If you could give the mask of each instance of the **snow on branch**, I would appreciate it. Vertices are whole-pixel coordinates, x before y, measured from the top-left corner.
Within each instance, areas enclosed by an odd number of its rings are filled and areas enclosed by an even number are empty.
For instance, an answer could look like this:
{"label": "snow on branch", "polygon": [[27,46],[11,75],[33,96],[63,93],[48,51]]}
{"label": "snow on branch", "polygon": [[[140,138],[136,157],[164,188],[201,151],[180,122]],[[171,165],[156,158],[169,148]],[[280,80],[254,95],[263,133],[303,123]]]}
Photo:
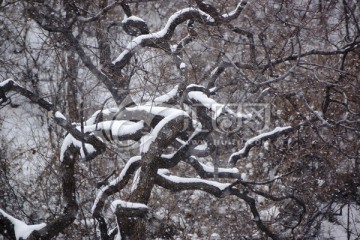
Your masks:
{"label": "snow on branch", "polygon": [[233,185],[230,183],[222,183],[215,181],[206,180],[199,178],[185,178],[172,175],[169,175],[169,171],[166,169],[158,169],[156,183],[157,184],[167,189],[171,189],[172,191],[193,190],[201,190],[212,194],[217,197],[223,197],[227,195],[226,190]]}
{"label": "snow on branch", "polygon": [[106,199],[111,195],[113,194],[126,185],[130,178],[129,178],[131,174],[132,174],[137,170],[140,165],[141,158],[140,156],[131,157],[124,167],[118,177],[113,180],[99,191],[95,200],[92,208],[92,212],[95,217],[99,215],[102,208]]}
{"label": "snow on branch", "polygon": [[14,231],[16,239],[16,240],[23,239],[27,239],[33,231],[39,230],[45,227],[47,225],[44,223],[33,225],[28,225],[24,222],[20,220],[19,220],[3,211],[4,210],[0,209],[0,223],[2,223],[2,227],[11,227],[14,229],[7,229],[4,231],[9,231],[10,235],[11,234],[10,232]]}
{"label": "snow on branch", "polygon": [[149,104],[149,105],[153,103],[153,104],[158,105],[166,103],[167,104],[171,103],[171,102],[177,95],[179,86],[177,84],[174,88],[165,94],[155,98],[150,102],[146,103]]}
{"label": "snow on branch", "polygon": [[98,120],[98,119],[108,117],[107,119],[112,119],[116,114],[119,110],[118,108],[111,108],[107,109],[97,110],[87,121],[86,120],[84,125],[86,125],[86,126],[95,124]]}
{"label": "snow on branch", "polygon": [[[106,121],[100,122],[96,124],[88,126],[84,126],[84,131],[85,133],[94,132],[101,132],[104,136],[105,138],[113,140],[114,137],[117,137],[119,141],[124,140],[137,140],[142,131],[145,131],[145,125],[144,121],[133,122],[125,120],[114,120],[110,121]],[[106,136],[105,132],[106,133],[110,136]]]}
{"label": "snow on branch", "polygon": [[111,207],[112,211],[116,214],[120,214],[123,216],[135,217],[139,217],[143,216],[147,213],[149,209],[147,205],[140,203],[129,202],[121,200],[116,200],[111,203]]}
{"label": "snow on branch", "polygon": [[247,4],[247,1],[245,0],[241,1],[234,10],[226,14],[220,15],[220,14],[215,7],[202,1],[203,0],[196,0],[196,2],[199,8],[203,11],[207,13],[218,22],[227,23],[234,19],[238,17]]}
{"label": "snow on branch", "polygon": [[[61,112],[57,110],[53,104],[49,102],[30,91],[26,89],[11,79],[9,79],[0,83],[0,96],[5,94],[10,91],[16,92],[27,98],[34,103],[38,104],[42,108],[48,111],[48,116],[52,118],[57,124],[69,132],[73,136],[74,142],[78,142],[85,143],[88,147],[89,152],[94,153],[93,158],[97,154],[102,153],[105,149],[105,144],[100,140],[93,135],[85,134],[81,132],[78,128],[68,122]],[[65,144],[66,146],[70,146],[72,144]],[[62,151],[64,154],[65,149]]]}
{"label": "snow on branch", "polygon": [[138,120],[143,120],[146,125],[153,127],[159,122],[159,120],[173,114],[188,116],[188,115],[185,111],[178,109],[167,107],[166,107],[152,106],[154,105],[149,103],[149,105],[143,105],[134,107],[130,107],[126,108],[117,114],[116,117],[117,119]]}
{"label": "snow on branch", "polygon": [[246,0],[242,0],[237,6],[234,10],[228,13],[224,14],[221,16],[224,20],[229,21],[230,21],[238,17],[247,4],[249,2]]}
{"label": "snow on branch", "polygon": [[192,19],[198,20],[199,22],[211,25],[214,25],[214,20],[211,16],[200,10],[190,7],[191,8],[186,8],[179,11],[175,13],[171,16],[163,29],[157,32],[143,35],[141,35],[135,38],[128,44],[126,48],[113,62],[117,67],[122,68],[127,64],[133,54],[139,46],[153,46],[157,44],[166,40],[170,39],[173,34],[175,30],[176,26],[187,20]]}
{"label": "snow on branch", "polygon": [[150,145],[156,140],[157,140],[158,136],[162,130],[168,123],[172,121],[176,121],[176,119],[186,119],[183,117],[189,117],[187,113],[183,111],[181,111],[174,109],[174,111],[170,112],[165,118],[160,121],[150,133],[142,137],[141,140],[140,149],[141,153],[146,153],[149,149]]}
{"label": "snow on branch", "polygon": [[229,164],[233,166],[234,166],[239,159],[248,156],[250,149],[255,146],[260,142],[266,141],[266,140],[275,138],[279,136],[290,132],[296,129],[296,128],[289,126],[286,127],[277,127],[271,131],[263,133],[250,139],[245,142],[245,146],[240,150],[239,151],[232,154],[229,159]]}
{"label": "snow on branch", "polygon": [[[88,126],[84,126],[83,129],[84,133],[94,133],[98,136],[106,139],[103,140],[114,140],[114,137],[117,137],[119,141],[126,140],[137,140],[141,138],[142,133],[145,129],[144,121],[134,122],[129,121],[125,120],[115,120],[111,121],[105,121],[95,124]],[[61,147],[60,160],[63,160],[64,154],[68,147],[72,145],[79,149],[80,149],[80,154],[83,159],[87,159],[89,155],[93,154],[97,151],[91,144],[85,143],[75,138],[69,133],[65,138]],[[78,126],[76,128],[80,131],[82,127]]]}
{"label": "snow on branch", "polygon": [[124,31],[128,34],[132,36],[137,36],[141,34],[149,34],[149,29],[145,21],[142,19],[136,16],[129,16],[131,17],[126,17],[122,22]]}
{"label": "snow on branch", "polygon": [[188,98],[195,101],[199,103],[214,113],[214,119],[218,118],[221,114],[226,113],[230,114],[238,118],[245,119],[249,119],[253,116],[250,114],[246,114],[236,113],[224,104],[217,103],[216,101],[211,98],[208,97],[204,92],[200,91],[190,91],[188,94]]}
{"label": "snow on branch", "polygon": [[[191,156],[186,162],[188,162],[196,171],[199,175],[200,177],[205,178],[214,178],[215,176],[215,168],[213,167],[208,166],[198,161],[196,157],[195,156]],[[218,168],[217,173],[218,177],[221,178],[228,178],[237,179],[244,178],[237,168]]]}

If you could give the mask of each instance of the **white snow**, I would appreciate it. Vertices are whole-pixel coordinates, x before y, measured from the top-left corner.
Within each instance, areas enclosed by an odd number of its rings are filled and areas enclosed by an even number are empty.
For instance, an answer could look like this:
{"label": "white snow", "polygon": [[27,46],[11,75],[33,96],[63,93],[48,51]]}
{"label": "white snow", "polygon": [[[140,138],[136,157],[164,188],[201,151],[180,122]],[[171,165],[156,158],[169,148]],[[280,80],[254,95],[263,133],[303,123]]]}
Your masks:
{"label": "white snow", "polygon": [[127,21],[131,20],[134,21],[138,21],[145,22],[142,18],[135,16],[131,16],[129,17],[125,17],[122,22],[124,25]]}
{"label": "white snow", "polygon": [[206,180],[199,178],[184,178],[172,175],[166,175],[170,173],[169,172],[167,169],[159,169],[158,172],[158,174],[170,181],[176,183],[203,183],[208,185],[212,185],[214,187],[218,188],[219,190],[223,190],[230,186],[232,184],[228,183],[221,183],[214,181]]}
{"label": "white snow", "polygon": [[222,17],[226,18],[231,17],[236,14],[239,10],[240,8],[244,8],[244,6],[248,3],[246,2],[248,1],[244,0],[240,2],[234,10],[226,14],[223,14]]}
{"label": "white snow", "polygon": [[83,159],[87,158],[86,157],[85,151],[83,147],[84,145],[85,147],[87,155],[88,154],[94,153],[96,151],[94,147],[92,145],[85,143],[83,145],[83,142],[78,140],[75,138],[70,134],[68,134],[65,138],[62,144],[61,149],[60,156],[60,160],[63,161],[64,155],[66,150],[72,145],[80,149],[80,154]]}
{"label": "white snow", "polygon": [[199,151],[203,151],[207,149],[208,145],[207,147],[207,143],[204,143],[204,144],[196,146],[194,149]]}
{"label": "white snow", "polygon": [[[84,126],[84,133],[106,130],[104,131],[111,131],[112,136],[116,136],[118,137],[127,135],[132,134],[138,131],[144,127],[144,122],[142,121],[137,122],[133,122],[125,120],[115,120],[111,121],[106,121],[96,124],[88,126]],[[96,151],[94,147],[90,144],[85,143],[85,144],[75,138],[69,133],[65,138],[63,142],[61,147],[60,158],[61,162],[63,160],[64,154],[68,147],[72,144],[76,147],[80,149],[81,158],[85,158],[86,156],[83,146],[85,146],[87,153],[92,153]],[[80,126],[76,127],[79,131],[81,130]]]}
{"label": "white snow", "polygon": [[129,202],[121,200],[116,200],[111,203],[111,208],[114,213],[115,211],[117,206],[119,205],[124,208],[132,208],[136,209],[141,208],[148,208],[148,206],[144,204],[140,203]]}
{"label": "white snow", "polygon": [[8,219],[9,219],[14,226],[15,234],[17,240],[18,240],[21,238],[25,239],[28,238],[31,233],[36,230],[39,230],[45,227],[47,225],[44,223],[33,225],[28,225],[22,221],[19,220],[8,214],[1,209],[0,210],[0,214],[1,214]]}
{"label": "white snow", "polygon": [[85,123],[85,125],[91,125],[95,124],[96,119],[97,117],[100,113],[104,115],[104,116],[108,116],[114,114],[116,114],[117,113],[119,109],[117,108],[108,108],[110,109],[99,110],[94,113]]}
{"label": "white snow", "polygon": [[139,111],[143,111],[147,112],[151,114],[158,115],[164,117],[177,113],[178,114],[182,114],[186,116],[188,116],[188,114],[186,112],[179,109],[170,108],[166,107],[162,107],[149,105],[141,105],[143,106],[139,106],[128,108],[125,109],[128,111],[132,111],[134,112]]}
{"label": "white snow", "polygon": [[190,7],[191,8],[186,8],[176,12],[169,18],[164,28],[161,30],[157,32],[139,36],[135,38],[128,44],[126,48],[112,63],[115,64],[123,59],[125,55],[132,51],[137,47],[146,39],[157,38],[161,38],[165,36],[169,29],[172,23],[180,16],[185,13],[190,12],[197,12],[206,17],[208,21],[214,21],[214,19],[209,15],[202,11],[201,10]]}
{"label": "white snow", "polygon": [[186,66],[187,65],[183,62],[182,61],[179,67],[180,69],[184,69]]}
{"label": "white snow", "polygon": [[92,125],[88,126],[84,126],[84,131],[85,133],[90,132],[106,130],[104,131],[111,131],[112,136],[122,136],[132,134],[138,131],[143,128],[144,128],[144,121],[132,122],[133,121],[121,120],[113,120],[111,121],[104,121],[97,124]]}
{"label": "white snow", "polygon": [[291,126],[286,126],[288,127],[277,127],[271,131],[260,134],[246,141],[244,147],[240,150],[239,151],[232,154],[229,159],[231,160],[233,157],[244,154],[247,149],[248,146],[254,143],[259,142],[265,138],[269,137],[275,134],[292,128]]}
{"label": "white snow", "polygon": [[62,118],[60,119],[66,120],[65,116],[61,113],[58,111],[55,112],[55,117],[58,118]]}
{"label": "white snow", "polygon": [[214,100],[210,98],[204,93],[200,91],[192,91],[188,93],[189,98],[194,100],[200,103],[207,108],[211,110],[215,113],[215,118],[217,118],[223,111],[223,105],[218,103]]}
{"label": "white snow", "polygon": [[126,164],[117,178],[116,178],[109,183],[109,185],[105,186],[99,191],[92,207],[92,211],[91,212],[93,213],[99,201],[103,196],[104,192],[111,186],[114,186],[120,182],[124,177],[129,168],[133,163],[141,160],[141,156],[134,156],[128,160]]}
{"label": "white snow", "polygon": [[151,143],[155,141],[158,136],[159,132],[161,131],[164,126],[172,120],[180,116],[188,116],[188,114],[183,111],[180,111],[176,109],[171,109],[169,110],[174,110],[176,111],[171,111],[165,118],[160,121],[150,133],[146,135],[141,138],[140,149],[141,153],[145,153],[148,151],[151,144]]}
{"label": "white snow", "polygon": [[2,87],[9,83],[9,82],[13,81],[14,83],[14,80],[10,79],[8,79],[2,82],[0,82],[0,87]]}
{"label": "white snow", "polygon": [[[218,173],[232,173],[236,174],[240,172],[239,171],[237,168],[218,168]],[[199,162],[205,172],[213,173],[215,172],[214,167],[210,166],[208,166],[200,162]]]}
{"label": "white snow", "polygon": [[197,87],[206,89],[205,88],[205,87],[201,85],[195,84],[189,84],[186,88]]}
{"label": "white snow", "polygon": [[133,180],[130,191],[131,193],[134,192],[137,187],[139,183],[140,178],[141,166],[140,168],[136,170]]}
{"label": "white snow", "polygon": [[170,45],[170,49],[172,53],[176,52],[178,45],[176,44],[172,45]]}
{"label": "white snow", "polygon": [[265,150],[269,150],[270,145],[269,141],[265,141],[263,145],[265,149]]}
{"label": "white snow", "polygon": [[204,93],[200,91],[192,91],[188,93],[189,98],[194,100],[200,103],[205,107],[212,111],[214,114],[213,118],[214,117],[215,119],[219,117],[222,113],[228,113],[239,118],[251,118],[252,114],[251,113],[247,114],[243,114],[239,112],[236,112],[236,113],[227,106],[223,104],[217,103],[214,99],[210,98]]}
{"label": "white snow", "polygon": [[[178,85],[176,85],[172,90],[165,94],[161,96],[157,97],[153,100],[153,103],[157,105],[168,102],[171,99],[176,96],[176,95],[178,91]],[[152,103],[147,103],[150,104]]]}

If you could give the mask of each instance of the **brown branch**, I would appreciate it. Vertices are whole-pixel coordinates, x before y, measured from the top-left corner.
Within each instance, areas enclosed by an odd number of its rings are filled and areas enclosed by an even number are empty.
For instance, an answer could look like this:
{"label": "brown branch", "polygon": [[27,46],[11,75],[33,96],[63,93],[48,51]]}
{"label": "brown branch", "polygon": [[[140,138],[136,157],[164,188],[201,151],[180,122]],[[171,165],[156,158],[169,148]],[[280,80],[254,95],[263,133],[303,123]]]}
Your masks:
{"label": "brown branch", "polygon": [[32,102],[37,104],[42,108],[48,111],[48,115],[52,116],[55,122],[60,126],[66,130],[74,137],[78,140],[92,145],[97,151],[88,159],[92,159],[98,155],[105,151],[105,144],[94,136],[92,135],[85,134],[80,131],[73,125],[69,123],[55,107],[53,104],[38,96],[32,92],[24,88],[11,79],[10,79],[0,83],[0,95],[5,94],[8,92],[13,91],[18,93],[27,98]]}
{"label": "brown branch", "polygon": [[200,179],[195,179],[192,181],[188,179],[184,178],[180,178],[172,176],[167,176],[161,172],[156,175],[156,184],[166,189],[173,191],[196,190],[204,191],[216,197],[221,198],[229,195],[233,195],[238,197],[246,202],[249,206],[251,212],[253,216],[253,220],[256,224],[260,230],[261,230],[268,236],[275,240],[280,239],[280,237],[271,231],[263,222],[260,217],[259,211],[257,209],[255,200],[247,195],[245,192],[243,192],[236,188],[234,188],[235,184],[223,184],[211,181],[208,181]]}
{"label": "brown branch", "polygon": [[78,213],[79,207],[76,198],[76,179],[74,174],[75,170],[75,165],[76,161],[73,157],[77,155],[78,151],[77,149],[71,146],[66,150],[64,158],[61,163],[62,181],[63,199],[64,197],[65,206],[64,211],[62,215],[46,225],[47,226],[41,229],[42,230],[35,231],[29,236],[28,240],[43,239],[50,239],[56,236],[70,225],[75,220]]}
{"label": "brown branch", "polygon": [[301,125],[297,125],[299,126],[292,127],[276,128],[272,131],[265,133],[259,135],[247,140],[243,148],[237,152],[234,153],[230,156],[229,161],[229,165],[234,166],[238,160],[244,157],[247,157],[251,149],[256,146],[260,143],[269,139],[274,139],[278,138],[278,137],[289,133],[294,131],[298,129]]}
{"label": "brown branch", "polygon": [[102,240],[106,240],[109,239],[108,232],[108,228],[105,219],[102,214],[102,210],[108,197],[118,192],[126,186],[131,177],[134,173],[139,167],[141,158],[139,156],[138,158],[134,157],[134,158],[130,159],[123,169],[118,177],[109,184],[101,189],[97,196],[92,209],[92,213],[97,222],[98,220],[101,237]]}
{"label": "brown branch", "polygon": [[[122,80],[124,80],[117,74],[115,74],[115,78],[117,75],[116,83],[113,81],[103,73],[97,69],[97,68],[93,63],[90,58],[85,52],[80,43],[73,35],[71,31],[67,31],[63,33],[69,42],[71,47],[76,51],[83,63],[97,79],[99,79],[107,88],[116,102],[119,104],[121,103],[123,99],[128,95],[127,91],[120,92],[119,86],[120,87],[124,84]],[[104,58],[105,63],[106,62],[106,58]]]}

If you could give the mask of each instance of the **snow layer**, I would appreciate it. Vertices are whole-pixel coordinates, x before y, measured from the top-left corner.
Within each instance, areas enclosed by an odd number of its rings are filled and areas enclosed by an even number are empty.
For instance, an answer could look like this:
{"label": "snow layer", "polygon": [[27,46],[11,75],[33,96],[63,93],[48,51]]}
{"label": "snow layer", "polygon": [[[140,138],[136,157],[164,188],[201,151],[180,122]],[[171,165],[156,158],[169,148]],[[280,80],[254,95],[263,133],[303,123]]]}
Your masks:
{"label": "snow layer", "polygon": [[58,111],[55,112],[55,117],[58,118],[65,120],[66,120],[65,116],[61,113]]}
{"label": "snow layer", "polygon": [[259,141],[261,141],[275,134],[293,128],[290,126],[286,126],[288,127],[277,127],[271,131],[260,134],[246,141],[246,142],[243,148],[239,151],[232,154],[229,159],[230,159],[230,162],[233,157],[235,157],[244,154],[249,146]]}
{"label": "snow layer", "polygon": [[92,209],[92,213],[93,213],[98,203],[103,196],[104,192],[111,186],[114,186],[119,183],[123,179],[127,172],[129,168],[133,163],[141,160],[141,156],[135,156],[131,158],[130,158],[122,170],[118,177],[113,180],[106,186],[101,189],[100,190],[98,193],[93,205]]}
{"label": "snow layer", "polygon": [[0,87],[2,87],[9,83],[10,82],[15,82],[11,79],[7,79],[7,80],[0,82]]}
{"label": "snow layer", "polygon": [[162,119],[150,133],[142,137],[141,140],[140,149],[141,153],[146,153],[149,149],[150,145],[157,139],[158,135],[164,126],[174,119],[180,116],[188,116],[188,114],[182,111],[180,111],[176,109],[171,109],[175,111],[169,112],[169,114],[163,119]]}
{"label": "snow layer", "polygon": [[[111,135],[119,137],[135,133],[144,127],[144,122],[142,121],[137,122],[133,122],[125,120],[114,120],[112,121],[106,121],[96,124],[88,126],[84,126],[84,133],[87,133],[97,131],[107,131],[111,132]],[[75,138],[69,133],[65,138],[61,147],[60,158],[61,162],[63,160],[65,151],[72,145],[80,149],[80,153],[82,158],[86,157],[85,151],[86,149],[86,153],[90,154],[96,151],[92,145],[86,143],[84,144],[80,141]],[[81,130],[80,126],[76,127],[79,131]],[[85,145],[85,149],[84,148]]]}
{"label": "snow layer", "polygon": [[232,184],[228,183],[221,183],[214,181],[206,180],[199,178],[184,178],[176,176],[171,175],[167,175],[169,174],[169,171],[166,169],[159,169],[158,172],[158,174],[170,181],[176,183],[203,183],[208,185],[212,185],[214,187],[218,188],[219,190],[223,190],[230,186]]}
{"label": "snow layer", "polygon": [[28,225],[22,221],[21,221],[6,213],[2,210],[0,208],[0,214],[1,214],[9,220],[10,220],[14,227],[16,239],[18,240],[21,238],[26,239],[33,231],[42,229],[43,228],[47,225],[44,223],[33,225]]}
{"label": "snow layer", "polygon": [[127,21],[131,20],[134,21],[138,21],[145,22],[142,18],[135,16],[131,16],[129,17],[125,17],[123,21],[122,22],[124,25]]}
{"label": "snow layer", "polygon": [[178,11],[171,16],[163,29],[157,32],[144,35],[141,35],[135,38],[127,45],[126,50],[125,50],[111,63],[115,64],[123,59],[128,53],[132,51],[137,47],[146,39],[157,38],[161,38],[165,36],[169,29],[172,23],[180,16],[185,13],[195,11],[206,17],[208,21],[214,21],[214,19],[209,15],[202,11],[201,10],[190,7],[191,8],[186,8],[179,11]]}
{"label": "snow layer", "polygon": [[175,97],[178,91],[178,85],[176,85],[172,90],[165,94],[161,96],[157,97],[153,100],[154,104],[156,104],[156,105],[168,102],[169,100]]}
{"label": "snow layer", "polygon": [[144,204],[140,203],[129,202],[121,200],[116,200],[111,203],[111,208],[114,213],[115,211],[117,206],[119,205],[123,208],[132,208],[136,209],[141,208],[148,208],[148,206]]}
{"label": "snow layer", "polygon": [[214,117],[215,119],[219,117],[222,113],[228,113],[236,117],[241,118],[251,118],[253,114],[244,114],[237,112],[236,113],[230,109],[230,108],[223,104],[217,103],[214,99],[210,98],[204,93],[200,91],[192,91],[188,93],[189,98],[194,100],[200,103],[205,107],[212,111],[214,114],[213,118]]}

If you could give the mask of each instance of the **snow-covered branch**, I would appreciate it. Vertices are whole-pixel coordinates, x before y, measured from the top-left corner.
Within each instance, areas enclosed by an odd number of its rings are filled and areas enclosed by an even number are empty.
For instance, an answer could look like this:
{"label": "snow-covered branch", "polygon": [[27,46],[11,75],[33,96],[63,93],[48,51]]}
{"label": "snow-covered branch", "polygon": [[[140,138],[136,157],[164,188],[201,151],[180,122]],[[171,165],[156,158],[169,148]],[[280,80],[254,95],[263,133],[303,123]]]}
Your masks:
{"label": "snow-covered branch", "polygon": [[113,180],[107,185],[100,189],[94,202],[92,209],[92,213],[99,223],[100,232],[103,239],[107,239],[106,236],[108,236],[108,229],[107,224],[102,214],[102,210],[106,201],[108,197],[118,192],[123,188],[124,188],[134,173],[139,167],[141,158],[140,156],[130,158],[122,170],[118,177]]}
{"label": "snow-covered branch", "polygon": [[[187,162],[194,168],[201,178],[214,178],[215,176],[215,169],[214,167],[210,167],[198,161],[195,156],[191,156],[188,160],[184,160]],[[237,168],[218,168],[216,173],[218,178],[238,179],[242,178],[241,174]]]}
{"label": "snow-covered branch", "polygon": [[252,138],[251,138],[245,142],[245,146],[240,150],[232,154],[229,159],[229,165],[234,166],[239,159],[248,156],[249,153],[251,149],[252,148],[260,143],[269,139],[273,139],[278,137],[284,134],[286,134],[297,129],[297,128],[289,126],[287,127],[277,127],[271,131],[270,132],[266,132]]}
{"label": "snow-covered branch", "polygon": [[78,129],[74,125],[70,124],[64,116],[57,110],[53,104],[40,97],[18,84],[12,79],[9,79],[0,83],[0,95],[5,94],[10,91],[13,91],[18,93],[32,101],[32,102],[37,104],[44,109],[48,111],[48,115],[53,118],[55,122],[66,130],[78,141],[83,142],[87,144],[92,147],[93,153],[92,158],[101,153],[105,150],[105,144],[93,135],[84,134]]}
{"label": "snow-covered branch", "polygon": [[209,193],[217,197],[224,197],[229,195],[228,187],[232,185],[231,183],[220,183],[216,181],[205,180],[200,178],[184,178],[172,175],[170,175],[168,169],[159,169],[157,175],[156,180],[156,184],[165,188],[173,191],[194,190],[201,190]]}
{"label": "snow-covered branch", "polygon": [[24,222],[15,218],[7,213],[1,209],[0,210],[0,233],[5,234],[4,236],[8,237],[10,239],[14,239],[18,240],[22,238],[23,239],[27,239],[31,234],[34,231],[40,230],[46,226],[46,224],[44,223],[32,225],[28,225]]}

